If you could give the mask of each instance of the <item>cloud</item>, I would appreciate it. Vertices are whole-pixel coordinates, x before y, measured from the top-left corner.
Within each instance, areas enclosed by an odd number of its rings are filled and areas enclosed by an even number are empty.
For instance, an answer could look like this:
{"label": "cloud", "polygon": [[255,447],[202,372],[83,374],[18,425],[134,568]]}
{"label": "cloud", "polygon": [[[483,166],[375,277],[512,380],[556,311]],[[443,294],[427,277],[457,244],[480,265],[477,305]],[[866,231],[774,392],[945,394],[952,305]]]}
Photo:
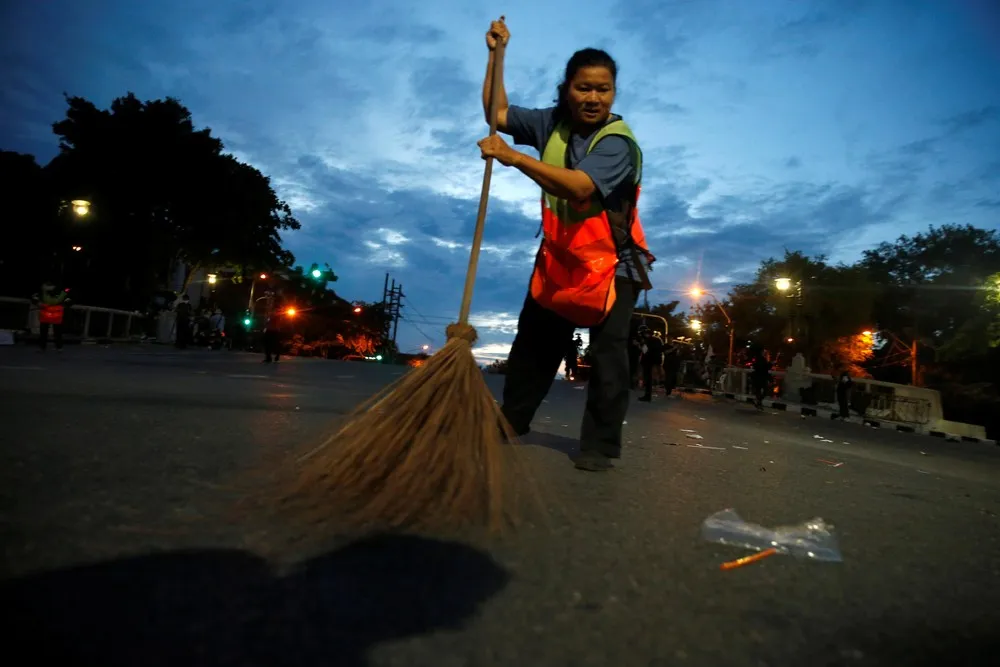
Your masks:
{"label": "cloud", "polygon": [[818,56],[824,49],[826,40],[836,39],[844,28],[861,17],[870,4],[870,0],[841,0],[835,4],[816,1],[797,3],[798,16],[789,19],[782,16],[777,19],[777,25],[769,30],[761,32],[763,38],[759,43],[757,54],[763,59],[792,57],[808,59]]}
{"label": "cloud", "polygon": [[943,121],[942,124],[948,134],[957,134],[969,130],[975,129],[990,123],[996,123],[1000,118],[1000,106],[994,105],[987,105],[976,109],[970,110],[951,116]]}

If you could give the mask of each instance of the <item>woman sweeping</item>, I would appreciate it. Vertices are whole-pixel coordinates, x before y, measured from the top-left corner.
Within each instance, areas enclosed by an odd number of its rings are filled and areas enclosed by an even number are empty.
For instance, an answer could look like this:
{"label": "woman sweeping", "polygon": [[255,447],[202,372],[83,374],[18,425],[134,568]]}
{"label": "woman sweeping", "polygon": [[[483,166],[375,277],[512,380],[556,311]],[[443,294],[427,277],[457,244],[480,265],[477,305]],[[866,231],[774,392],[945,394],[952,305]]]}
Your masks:
{"label": "woman sweeping", "polygon": [[[503,397],[503,413],[519,435],[528,434],[533,417],[550,388],[565,351],[565,343],[577,327],[589,327],[592,365],[576,467],[590,472],[612,469],[611,459],[621,457],[622,429],[630,397],[628,346],[631,316],[639,291],[651,288],[647,273],[655,257],[648,251],[636,208],[641,180],[641,150],[626,123],[610,111],[615,100],[617,65],[610,55],[600,49],[583,49],[570,58],[553,108],[529,109],[509,105],[503,84],[499,86],[497,129],[511,136],[515,144],[536,148],[541,160],[514,150],[497,134],[478,142],[484,159],[491,156],[504,166],[516,168],[542,188],[542,239],[509,358]],[[483,93],[484,109],[488,116],[496,43],[508,44],[509,32],[503,20],[492,23],[486,37],[490,53]],[[502,77],[502,63],[497,63],[497,76]]]}

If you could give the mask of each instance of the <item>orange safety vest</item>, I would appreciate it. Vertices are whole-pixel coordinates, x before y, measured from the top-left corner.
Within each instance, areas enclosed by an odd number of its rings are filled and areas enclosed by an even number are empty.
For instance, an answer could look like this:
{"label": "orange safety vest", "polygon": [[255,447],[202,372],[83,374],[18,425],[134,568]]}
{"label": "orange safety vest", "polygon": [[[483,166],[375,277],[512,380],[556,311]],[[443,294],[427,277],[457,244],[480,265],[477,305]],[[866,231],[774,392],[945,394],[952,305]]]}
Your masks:
{"label": "orange safety vest", "polygon": [[[543,240],[538,252],[530,284],[530,295],[541,305],[580,327],[595,326],[605,319],[616,301],[615,276],[619,258],[611,221],[599,194],[595,192],[588,200],[569,202],[543,191],[541,200]],[[656,259],[646,247],[645,235],[635,206],[640,194],[642,158],[638,143],[628,127],[620,118],[608,123],[596,133],[588,148],[588,154],[600,140],[613,134],[628,139],[636,160],[635,193],[631,208],[623,223],[638,253],[642,253],[650,264]],[[564,168],[570,139],[570,126],[566,121],[557,125],[542,153],[542,162]],[[637,266],[642,289],[651,288],[644,267]]]}
{"label": "orange safety vest", "polygon": [[39,322],[43,324],[61,325],[63,321],[64,311],[65,306],[41,303],[39,309]]}

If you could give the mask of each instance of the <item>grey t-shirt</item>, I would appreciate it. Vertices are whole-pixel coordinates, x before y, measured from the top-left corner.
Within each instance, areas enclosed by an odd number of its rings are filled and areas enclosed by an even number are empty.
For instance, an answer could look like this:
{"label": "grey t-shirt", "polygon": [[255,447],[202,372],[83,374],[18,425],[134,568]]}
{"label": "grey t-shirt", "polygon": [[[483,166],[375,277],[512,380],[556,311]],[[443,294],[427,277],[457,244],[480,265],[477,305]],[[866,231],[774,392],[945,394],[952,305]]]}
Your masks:
{"label": "grey t-shirt", "polygon": [[[590,176],[606,206],[615,210],[623,194],[620,185],[634,182],[636,167],[629,141],[620,136],[610,135],[601,140],[588,155],[587,151],[595,132],[587,136],[571,134],[568,150],[568,167],[582,171]],[[507,111],[507,129],[515,144],[533,147],[541,154],[555,128],[554,108],[531,109],[510,105]],[[637,279],[631,249],[621,249],[616,274]],[[644,256],[639,252],[640,259],[648,271],[649,267]]]}

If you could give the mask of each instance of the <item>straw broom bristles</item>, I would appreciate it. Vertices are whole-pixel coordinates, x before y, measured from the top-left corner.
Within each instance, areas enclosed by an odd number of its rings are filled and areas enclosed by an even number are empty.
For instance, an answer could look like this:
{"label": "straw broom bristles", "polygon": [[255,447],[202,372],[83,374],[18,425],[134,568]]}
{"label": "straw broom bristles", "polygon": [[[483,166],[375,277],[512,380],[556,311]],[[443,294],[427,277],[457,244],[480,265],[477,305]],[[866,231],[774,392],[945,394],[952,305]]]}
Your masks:
{"label": "straw broom bristles", "polygon": [[494,530],[501,527],[505,518],[503,479],[504,439],[517,440],[488,388],[470,349],[477,335],[470,325],[449,325],[447,344],[419,367],[358,407],[341,430],[299,460],[298,482],[286,497],[286,506],[308,522],[333,519],[342,527],[380,526],[387,527],[453,528],[461,524],[485,524]]}

